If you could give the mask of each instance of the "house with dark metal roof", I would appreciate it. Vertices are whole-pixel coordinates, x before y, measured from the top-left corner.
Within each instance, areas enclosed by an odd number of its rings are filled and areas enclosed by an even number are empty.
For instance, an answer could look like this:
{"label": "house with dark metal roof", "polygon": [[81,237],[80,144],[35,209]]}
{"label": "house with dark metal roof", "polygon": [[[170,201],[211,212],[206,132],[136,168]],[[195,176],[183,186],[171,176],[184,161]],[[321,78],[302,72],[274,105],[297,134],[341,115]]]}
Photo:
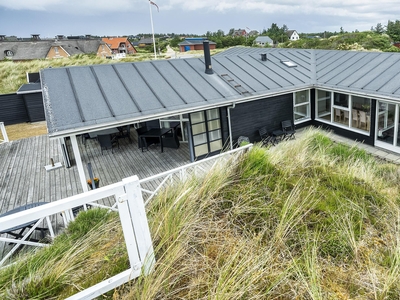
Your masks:
{"label": "house with dark metal roof", "polygon": [[[180,51],[181,52],[185,52],[193,50],[204,50],[203,45],[204,40],[207,40],[204,38],[185,38],[184,41],[178,44]],[[211,50],[215,49],[216,47],[216,43],[211,41],[209,41],[209,46]]]}
{"label": "house with dark metal roof", "polygon": [[[271,131],[280,128],[282,120],[292,120],[297,127],[313,125],[331,129],[337,133],[365,143],[400,153],[400,72],[400,53],[388,53],[323,50],[235,47],[210,57],[206,41],[204,57],[198,58],[146,61],[142,62],[45,69],[40,71],[44,105],[49,137],[63,139],[70,136],[75,158],[80,157],[76,136],[86,133],[131,124],[142,124],[156,120],[160,126],[168,126],[170,119],[178,120],[188,139],[191,161],[218,153],[226,146],[233,147],[239,136],[247,136],[251,142],[259,141],[258,129],[264,125]],[[82,175],[82,185],[86,186],[84,175]],[[78,170],[83,174],[83,167],[78,165]]]}

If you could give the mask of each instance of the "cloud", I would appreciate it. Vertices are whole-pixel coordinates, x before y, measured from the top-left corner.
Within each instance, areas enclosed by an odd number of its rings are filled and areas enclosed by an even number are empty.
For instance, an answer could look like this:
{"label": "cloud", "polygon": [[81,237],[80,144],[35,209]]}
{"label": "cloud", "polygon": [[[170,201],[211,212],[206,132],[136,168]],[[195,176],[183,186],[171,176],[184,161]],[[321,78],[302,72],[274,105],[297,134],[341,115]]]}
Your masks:
{"label": "cloud", "polygon": [[[292,14],[294,15],[307,13],[330,14],[345,16],[350,16],[360,14],[365,14],[369,16],[377,14],[381,14],[395,16],[393,7],[398,6],[398,0],[384,0],[380,1],[372,0],[366,0],[360,3],[360,0],[341,0],[337,1],[329,0],[305,0],[301,1],[289,0],[223,0],[218,1],[212,0],[159,0],[155,1],[160,9],[192,11],[200,9],[225,13],[231,11],[239,11],[246,12],[250,11],[271,14]],[[0,0],[0,7],[16,10],[37,10],[54,11],[64,10],[77,13],[83,13],[115,11],[134,11],[146,9],[148,4],[147,0],[112,0],[114,1],[103,0],[37,0],[33,2],[25,0]]]}

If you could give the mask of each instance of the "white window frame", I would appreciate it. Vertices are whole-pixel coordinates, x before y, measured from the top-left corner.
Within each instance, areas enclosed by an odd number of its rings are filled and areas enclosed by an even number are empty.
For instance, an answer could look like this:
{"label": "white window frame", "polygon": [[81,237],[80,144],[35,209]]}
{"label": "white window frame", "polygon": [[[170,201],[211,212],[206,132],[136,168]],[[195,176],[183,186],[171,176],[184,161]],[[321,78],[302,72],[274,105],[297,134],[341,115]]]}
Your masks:
{"label": "white window frame", "polygon": [[[294,124],[299,124],[303,122],[308,121],[311,119],[311,99],[310,94],[311,94],[309,89],[305,90],[299,91],[293,93],[293,116]],[[296,101],[297,93],[299,93],[300,92],[306,92],[307,96],[305,97],[309,98],[305,100],[307,101],[297,104],[296,105]],[[296,119],[296,114],[300,115],[299,114],[299,113],[294,110],[298,107],[303,107],[301,106],[306,106],[306,115],[302,116],[304,117],[300,119]]]}

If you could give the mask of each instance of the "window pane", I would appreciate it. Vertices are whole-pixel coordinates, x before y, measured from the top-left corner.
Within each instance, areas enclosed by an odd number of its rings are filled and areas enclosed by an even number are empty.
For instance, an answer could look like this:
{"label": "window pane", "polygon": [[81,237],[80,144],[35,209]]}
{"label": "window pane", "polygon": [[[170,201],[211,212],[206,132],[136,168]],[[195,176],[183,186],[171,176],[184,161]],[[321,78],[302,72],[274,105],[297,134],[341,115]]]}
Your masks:
{"label": "window pane", "polygon": [[349,112],[350,111],[337,108],[334,108],[334,122],[338,123],[345,126],[349,126]]}
{"label": "window pane", "polygon": [[349,95],[345,94],[338,93],[334,93],[334,105],[337,106],[348,107]]}
{"label": "window pane", "polygon": [[370,100],[371,99],[354,96],[352,96],[352,111],[351,109],[352,119],[351,126],[358,129],[369,131],[370,125]]}
{"label": "window pane", "polygon": [[296,121],[309,118],[309,105],[303,105],[294,108],[294,113],[295,121]]}
{"label": "window pane", "polygon": [[195,146],[196,145],[202,144],[207,142],[206,135],[206,133],[204,133],[199,135],[193,136],[193,140]]}
{"label": "window pane", "polygon": [[217,131],[213,131],[209,132],[209,140],[212,141],[217,139],[221,139],[221,130],[215,130]]}
{"label": "window pane", "polygon": [[213,109],[211,110],[207,110],[207,119],[210,120],[219,118],[219,110],[217,109]]}
{"label": "window pane", "polygon": [[317,114],[318,118],[320,118],[324,119],[328,121],[331,121],[331,92],[321,90],[317,90]]}
{"label": "window pane", "polygon": [[295,93],[295,102],[296,106],[298,104],[309,102],[309,98],[308,96],[309,92],[307,89],[306,91],[302,91],[298,92]]}
{"label": "window pane", "polygon": [[220,121],[218,118],[217,120],[209,121],[208,124],[208,130],[211,130],[209,131],[213,130],[220,129],[221,125],[220,127]]}
{"label": "window pane", "polygon": [[194,147],[195,152],[195,156],[199,156],[204,155],[208,153],[208,148],[207,144],[203,144],[205,145],[202,145]]}
{"label": "window pane", "polygon": [[193,135],[194,135],[206,132],[206,128],[205,123],[200,123],[192,126],[192,131]]}
{"label": "window pane", "polygon": [[210,148],[211,152],[219,150],[223,149],[222,148],[222,141],[220,140],[215,141],[210,143]]}
{"label": "window pane", "polygon": [[388,103],[379,101],[377,105],[378,105],[379,109],[378,116],[378,139],[385,142],[392,144],[393,144],[394,131],[395,117],[395,112],[396,106],[393,104]]}
{"label": "window pane", "polygon": [[191,116],[191,122],[194,123],[204,122],[205,121],[204,114],[203,112],[198,112],[196,113],[192,113]]}

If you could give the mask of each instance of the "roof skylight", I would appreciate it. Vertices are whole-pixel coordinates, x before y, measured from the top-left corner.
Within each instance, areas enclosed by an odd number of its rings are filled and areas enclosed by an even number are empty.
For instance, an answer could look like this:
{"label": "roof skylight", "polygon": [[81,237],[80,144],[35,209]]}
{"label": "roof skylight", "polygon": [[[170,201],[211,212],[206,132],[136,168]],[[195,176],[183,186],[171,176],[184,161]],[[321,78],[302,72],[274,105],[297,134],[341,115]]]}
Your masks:
{"label": "roof skylight", "polygon": [[282,60],[280,61],[288,67],[296,67],[297,65],[297,64],[291,61],[286,60]]}

